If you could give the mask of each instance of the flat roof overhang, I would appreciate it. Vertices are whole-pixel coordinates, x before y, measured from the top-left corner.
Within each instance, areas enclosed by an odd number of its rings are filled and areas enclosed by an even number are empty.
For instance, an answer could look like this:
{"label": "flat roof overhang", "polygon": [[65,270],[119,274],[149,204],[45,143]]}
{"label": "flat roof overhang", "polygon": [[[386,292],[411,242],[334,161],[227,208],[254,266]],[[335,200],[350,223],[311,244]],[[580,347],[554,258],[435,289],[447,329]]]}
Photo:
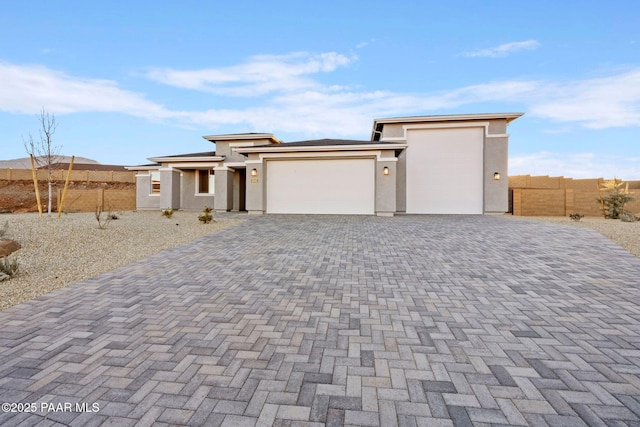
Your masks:
{"label": "flat roof overhang", "polygon": [[156,164],[152,165],[147,165],[129,166],[125,166],[126,169],[130,171],[139,171],[156,170],[161,168],[161,164]]}
{"label": "flat roof overhang", "polygon": [[222,141],[243,141],[264,140],[268,140],[274,144],[279,144],[282,142],[273,135],[274,134],[268,133],[244,133],[242,134],[231,134],[213,135],[209,135],[203,136],[203,139],[207,140],[211,142]]}
{"label": "flat roof overhang", "polygon": [[333,151],[384,150],[401,150],[407,147],[407,144],[397,143],[375,143],[367,144],[345,145],[330,145],[320,146],[316,145],[287,147],[287,143],[285,143],[275,146],[247,147],[233,148],[233,150],[242,154],[256,153],[289,152],[328,152]]}
{"label": "flat roof overhang", "polygon": [[478,120],[490,120],[505,119],[508,125],[512,121],[524,115],[524,113],[518,112],[512,112],[508,113],[490,113],[468,114],[442,115],[412,116],[407,117],[385,118],[374,119],[371,140],[375,140],[376,134],[380,133],[384,124],[416,123],[431,122],[471,121]]}
{"label": "flat roof overhang", "polygon": [[184,157],[174,156],[169,156],[165,157],[157,157],[149,158],[149,160],[159,163],[173,163],[196,162],[219,162],[224,161],[225,157],[223,156],[214,156],[192,157],[188,156]]}

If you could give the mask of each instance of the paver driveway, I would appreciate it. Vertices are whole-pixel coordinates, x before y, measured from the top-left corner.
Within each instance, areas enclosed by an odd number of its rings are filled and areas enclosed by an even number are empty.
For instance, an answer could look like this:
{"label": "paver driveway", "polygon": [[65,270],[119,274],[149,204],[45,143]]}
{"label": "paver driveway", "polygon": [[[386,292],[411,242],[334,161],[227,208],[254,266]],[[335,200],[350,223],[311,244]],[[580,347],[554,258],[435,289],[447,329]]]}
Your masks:
{"label": "paver driveway", "polygon": [[[389,218],[336,216],[269,216],[249,219],[239,226],[162,253],[0,313],[0,402],[37,404],[36,414],[0,413],[0,425],[235,425],[460,425],[640,425],[640,260],[591,230],[496,217],[464,216],[412,216]],[[76,403],[100,412],[77,412]]]}

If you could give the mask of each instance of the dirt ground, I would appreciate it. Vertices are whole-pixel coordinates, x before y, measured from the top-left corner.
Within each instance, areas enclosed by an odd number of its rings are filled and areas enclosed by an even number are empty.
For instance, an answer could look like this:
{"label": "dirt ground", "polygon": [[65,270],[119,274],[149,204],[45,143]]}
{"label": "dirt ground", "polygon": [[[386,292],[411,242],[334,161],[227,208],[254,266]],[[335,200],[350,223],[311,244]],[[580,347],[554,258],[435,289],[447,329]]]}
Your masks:
{"label": "dirt ground", "polygon": [[[0,213],[17,213],[36,212],[38,211],[36,198],[33,181],[12,181],[0,180]],[[135,189],[135,183],[89,183],[74,182],[69,184],[69,189],[95,189],[99,188],[118,189]],[[46,182],[40,182],[39,187],[41,202],[44,210],[46,210],[48,201],[48,191]],[[58,189],[64,189],[64,182],[54,182],[52,189],[52,209],[57,211],[57,197]]]}

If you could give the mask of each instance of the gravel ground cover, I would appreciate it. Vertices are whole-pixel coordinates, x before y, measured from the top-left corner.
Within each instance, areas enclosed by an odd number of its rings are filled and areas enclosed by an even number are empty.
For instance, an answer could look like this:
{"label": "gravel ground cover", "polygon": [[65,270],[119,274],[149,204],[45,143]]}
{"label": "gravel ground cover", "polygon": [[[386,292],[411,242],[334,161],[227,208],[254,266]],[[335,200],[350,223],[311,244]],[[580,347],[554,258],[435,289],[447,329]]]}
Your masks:
{"label": "gravel ground cover", "polygon": [[623,222],[619,220],[606,219],[595,217],[587,217],[583,218],[579,221],[574,221],[567,217],[513,217],[559,224],[593,229],[623,247],[636,256],[640,258],[640,222]]}
{"label": "gravel ground cover", "polygon": [[92,277],[146,257],[165,249],[187,243],[195,239],[238,224],[245,220],[239,215],[226,215],[214,217],[217,222],[204,225],[197,220],[199,212],[175,212],[171,219],[163,218],[158,211],[150,212],[132,212],[118,213],[118,220],[112,220],[105,229],[99,229],[94,213],[82,213],[64,214],[60,219],[55,215],[39,217],[35,214],[16,214],[0,216],[0,226],[9,221],[9,229],[4,237],[18,241],[23,248],[10,256],[19,261],[19,274],[13,278],[0,283],[0,311],[52,291]]}

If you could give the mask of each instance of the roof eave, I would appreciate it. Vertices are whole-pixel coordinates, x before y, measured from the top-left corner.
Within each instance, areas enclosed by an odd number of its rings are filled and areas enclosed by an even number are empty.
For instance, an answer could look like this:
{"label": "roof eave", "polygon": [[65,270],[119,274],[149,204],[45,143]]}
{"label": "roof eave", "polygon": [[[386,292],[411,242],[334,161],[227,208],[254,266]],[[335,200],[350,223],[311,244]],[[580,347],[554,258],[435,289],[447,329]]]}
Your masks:
{"label": "roof eave", "polygon": [[224,161],[225,157],[221,156],[192,157],[173,157],[157,157],[149,158],[147,159],[154,162],[163,163],[190,162],[217,162]]}
{"label": "roof eave", "polygon": [[488,120],[505,119],[508,125],[512,121],[524,115],[522,112],[511,112],[507,113],[489,113],[467,114],[439,115],[416,116],[389,118],[382,118],[374,119],[372,128],[371,139],[375,140],[376,134],[382,131],[377,129],[380,124],[408,123],[431,122],[461,121],[484,120]]}
{"label": "roof eave", "polygon": [[129,166],[125,166],[126,169],[130,171],[137,171],[156,170],[162,167],[161,166],[160,164],[156,164],[158,165],[147,165]]}
{"label": "roof eave", "polygon": [[346,151],[369,150],[390,150],[403,149],[407,147],[407,144],[397,143],[388,143],[386,144],[371,144],[349,145],[302,146],[288,147],[284,144],[276,146],[244,147],[234,148],[233,151],[243,154],[269,152],[302,152],[325,151]]}
{"label": "roof eave", "polygon": [[374,119],[374,125],[380,123],[392,123],[415,122],[453,121],[479,120],[506,119],[508,123],[524,115],[522,112],[511,112],[509,113],[490,113],[468,114],[440,115],[416,116],[389,118],[382,118]]}
{"label": "roof eave", "polygon": [[233,134],[211,135],[206,135],[202,138],[214,143],[217,141],[241,141],[262,140],[266,139],[270,141],[275,144],[279,144],[282,142],[272,134],[268,133],[257,133],[253,134]]}

